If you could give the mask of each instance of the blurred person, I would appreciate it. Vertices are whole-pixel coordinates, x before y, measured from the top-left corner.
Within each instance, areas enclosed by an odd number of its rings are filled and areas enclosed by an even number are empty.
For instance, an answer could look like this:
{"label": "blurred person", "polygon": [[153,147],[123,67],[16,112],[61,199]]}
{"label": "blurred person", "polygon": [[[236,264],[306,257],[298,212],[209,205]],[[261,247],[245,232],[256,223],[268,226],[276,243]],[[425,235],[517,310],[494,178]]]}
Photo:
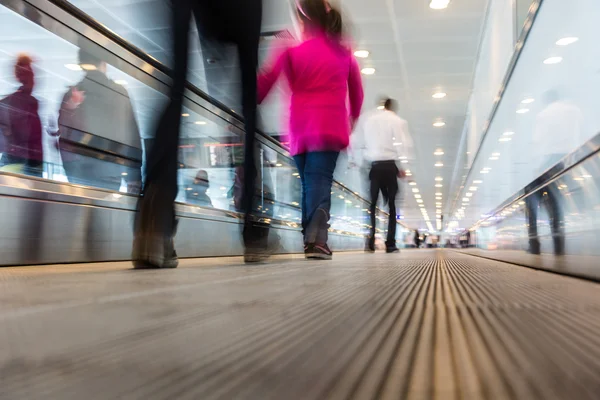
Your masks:
{"label": "blurred person", "polygon": [[408,125],[406,121],[397,115],[397,104],[395,100],[387,98],[384,102],[384,110],[372,113],[366,116],[366,120],[361,125],[361,129],[357,129],[354,135],[361,137],[356,140],[357,146],[352,152],[360,151],[364,154],[363,158],[371,165],[369,174],[371,203],[370,207],[371,225],[371,231],[367,240],[366,251],[375,252],[374,239],[376,224],[376,210],[380,192],[385,203],[389,204],[389,213],[386,249],[387,253],[395,253],[399,251],[396,244],[397,214],[396,200],[399,190],[398,178],[405,178],[405,173],[399,166],[400,159],[409,161],[414,158],[412,139],[408,131]]}
{"label": "blurred person", "polygon": [[203,170],[199,170],[196,175],[191,186],[192,191],[186,191],[186,201],[192,204],[202,206],[209,207],[213,207],[212,201],[207,192],[209,189],[209,182],[208,175],[207,171]]}
{"label": "blurred person", "polygon": [[[584,116],[581,110],[573,103],[565,99],[557,89],[553,89],[546,92],[543,97],[544,109],[537,115],[532,139],[534,152],[532,157],[536,179],[526,187],[526,192],[532,191],[543,182],[549,179],[562,169],[562,159],[573,150],[584,143]],[[541,247],[538,232],[538,211],[540,204],[544,204],[549,215],[555,255],[563,255],[565,251],[564,224],[564,218],[560,203],[561,193],[556,183],[552,182],[546,187],[531,193],[526,199],[526,209],[528,224],[529,245],[528,252],[532,254],[541,254]]]}
{"label": "blurred person", "polygon": [[189,33],[192,15],[196,20],[202,40],[233,43],[237,46],[240,64],[242,87],[242,104],[245,127],[244,182],[243,208],[245,213],[243,239],[246,251],[245,258],[247,262],[261,261],[267,255],[263,235],[256,235],[253,206],[256,172],[255,155],[256,110],[257,106],[256,75],[262,14],[262,0],[171,0],[172,9],[173,57],[174,61],[172,86],[170,90],[170,102],[164,111],[156,129],[154,141],[146,160],[145,181],[142,196],[139,201],[135,227],[132,257],[136,268],[174,268],[179,264],[174,246],[177,222],[175,217],[174,202],[177,195],[178,149],[183,101],[188,67],[189,43]]}
{"label": "blurred person", "polygon": [[122,183],[123,176],[127,176],[128,192],[138,194],[141,188],[141,166],[127,167],[114,163],[100,160],[77,153],[78,144],[70,141],[70,129],[103,137],[119,132],[134,141],[134,147],[141,150],[142,146],[139,131],[130,97],[126,89],[108,78],[107,74],[107,63],[80,48],[78,58],[79,64],[86,73],[83,79],[67,91],[62,100],[58,121],[58,131],[54,134],[59,136],[58,144],[65,173],[70,183],[94,186],[114,191],[119,191]]}
{"label": "blurred person", "polygon": [[[291,93],[290,117],[289,124],[290,152],[296,162],[302,185],[302,223],[306,258],[328,260],[332,258],[332,252],[327,243],[329,225],[333,176],[339,153],[349,145],[351,127],[359,116],[364,96],[359,67],[350,49],[343,44],[343,23],[341,13],[322,0],[297,0],[297,15],[303,34],[301,42],[278,53],[259,77],[259,103],[264,100],[282,73],[287,79]],[[350,111],[346,103],[349,97]]]}
{"label": "blurred person", "polygon": [[419,231],[417,230],[415,231],[414,240],[414,244],[417,249],[419,249],[421,244],[421,240]]}
{"label": "blurred person", "polygon": [[43,177],[43,164],[44,158],[42,140],[42,124],[38,113],[39,107],[39,101],[32,95],[35,84],[35,74],[33,68],[33,61],[30,56],[23,54],[18,57],[14,67],[14,74],[16,79],[21,85],[18,90],[0,101],[0,129],[3,141],[2,158],[0,162],[3,166],[14,165],[21,165],[23,173],[38,177]]}

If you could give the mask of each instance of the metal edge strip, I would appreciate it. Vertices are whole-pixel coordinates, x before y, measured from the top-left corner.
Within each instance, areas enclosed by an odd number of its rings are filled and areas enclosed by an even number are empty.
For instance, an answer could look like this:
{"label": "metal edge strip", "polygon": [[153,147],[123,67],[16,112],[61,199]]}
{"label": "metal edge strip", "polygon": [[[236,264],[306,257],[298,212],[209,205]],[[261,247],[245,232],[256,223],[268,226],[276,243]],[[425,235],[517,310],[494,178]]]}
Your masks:
{"label": "metal edge strip", "polygon": [[[513,75],[528,38],[542,5],[544,0],[533,0],[530,10],[520,37],[516,44],[514,52],[508,67],[507,72],[503,80],[489,116],[485,125],[484,131],[478,145],[476,153],[470,166],[467,174],[460,186],[464,186],[464,183],[469,181],[475,164],[480,156],[482,146],[485,140],[503,99],[504,93]],[[452,204],[450,215],[453,215],[456,209],[458,200],[461,196],[461,191],[459,190]]]}

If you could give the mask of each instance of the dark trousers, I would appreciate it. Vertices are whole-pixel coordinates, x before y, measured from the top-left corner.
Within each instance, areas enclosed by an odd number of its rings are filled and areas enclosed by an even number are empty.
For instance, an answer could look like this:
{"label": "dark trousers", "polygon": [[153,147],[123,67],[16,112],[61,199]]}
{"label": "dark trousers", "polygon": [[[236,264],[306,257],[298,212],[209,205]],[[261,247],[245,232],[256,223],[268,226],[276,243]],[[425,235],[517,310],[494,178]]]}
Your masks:
{"label": "dark trousers", "polygon": [[301,178],[302,190],[302,225],[305,244],[326,244],[328,239],[328,234],[331,203],[331,193],[333,181],[333,177],[339,153],[337,152],[311,152],[303,154],[294,157]]}
{"label": "dark trousers", "polygon": [[174,62],[169,104],[164,111],[157,127],[155,137],[146,160],[145,183],[138,207],[139,212],[136,223],[136,234],[143,234],[168,237],[174,235],[176,223],[175,219],[174,202],[178,192],[177,180],[179,139],[184,92],[188,67],[189,33],[192,14],[198,23],[198,29],[204,37],[237,45],[241,71],[243,116],[245,121],[245,160],[244,211],[246,211],[246,221],[244,233],[245,242],[252,237],[252,232],[245,228],[250,225],[252,199],[255,183],[256,169],[254,157],[257,100],[257,85],[256,78],[262,11],[262,0],[171,0]]}
{"label": "dark trousers", "polygon": [[387,248],[395,247],[396,243],[396,230],[397,226],[396,215],[396,205],[395,201],[399,190],[398,181],[398,169],[395,161],[382,161],[373,163],[369,176],[370,180],[370,186],[371,204],[370,208],[371,224],[371,230],[369,240],[369,247],[374,248],[375,241],[376,219],[376,209],[380,191],[389,205],[389,211],[388,230],[386,244]]}
{"label": "dark trousers", "polygon": [[528,225],[528,231],[530,248],[530,252],[537,254],[540,252],[540,244],[538,234],[538,211],[540,204],[544,204],[547,210],[550,221],[551,230],[553,238],[554,248],[556,254],[564,254],[564,249],[563,214],[559,202],[560,191],[554,182],[548,186],[529,195],[526,199],[526,205]]}

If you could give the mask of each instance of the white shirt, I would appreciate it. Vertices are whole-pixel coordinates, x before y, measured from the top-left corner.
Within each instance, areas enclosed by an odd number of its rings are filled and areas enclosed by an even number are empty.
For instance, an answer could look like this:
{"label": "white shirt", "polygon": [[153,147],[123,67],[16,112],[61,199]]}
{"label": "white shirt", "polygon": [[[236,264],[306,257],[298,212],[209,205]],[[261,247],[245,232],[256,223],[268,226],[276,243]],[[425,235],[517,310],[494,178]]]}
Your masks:
{"label": "white shirt", "polygon": [[372,162],[379,161],[392,161],[400,162],[404,160],[409,161],[414,159],[413,148],[413,142],[408,130],[408,123],[393,112],[385,110],[376,110],[363,115],[359,121],[356,129],[352,136],[351,154],[354,162],[360,165],[360,161]]}

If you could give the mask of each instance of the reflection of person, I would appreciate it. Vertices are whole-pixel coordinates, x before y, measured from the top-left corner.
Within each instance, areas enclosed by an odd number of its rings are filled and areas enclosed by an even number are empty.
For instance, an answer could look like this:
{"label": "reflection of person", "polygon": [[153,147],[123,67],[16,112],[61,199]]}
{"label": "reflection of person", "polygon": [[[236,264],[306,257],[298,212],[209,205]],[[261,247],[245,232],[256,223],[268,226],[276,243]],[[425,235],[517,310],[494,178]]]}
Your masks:
{"label": "reflection of person", "polygon": [[3,165],[18,164],[23,165],[23,172],[38,177],[42,177],[43,167],[42,126],[38,112],[39,106],[38,100],[32,94],[35,84],[35,76],[32,64],[32,59],[25,54],[18,57],[14,70],[15,76],[21,86],[18,90],[0,101],[0,128],[4,145],[3,153],[1,161]]}
{"label": "reflection of person", "polygon": [[354,134],[363,138],[355,141],[360,144],[353,151],[355,152],[362,148],[364,153],[364,159],[370,163],[370,183],[371,204],[370,208],[371,214],[371,229],[367,247],[371,252],[375,252],[374,239],[376,224],[376,210],[379,194],[383,195],[384,201],[389,203],[389,211],[388,230],[386,244],[387,253],[393,253],[398,251],[396,244],[396,230],[397,226],[396,213],[396,198],[399,189],[398,176],[404,176],[403,170],[399,169],[397,163],[399,159],[408,160],[413,158],[412,151],[412,139],[408,131],[407,122],[396,114],[397,104],[395,100],[386,99],[384,103],[384,110],[369,114],[361,127]]}
{"label": "reflection of person", "polygon": [[[529,192],[554,174],[560,167],[559,161],[584,142],[583,132],[584,116],[580,109],[573,103],[564,99],[557,90],[550,90],[544,96],[544,102],[546,106],[537,116],[533,137],[533,158],[537,178],[525,190]],[[561,195],[556,183],[553,182],[543,189],[531,193],[526,199],[526,207],[528,220],[529,252],[533,254],[540,254],[541,248],[538,233],[538,209],[541,202],[545,205],[549,214],[555,254],[560,255],[564,254],[563,212],[560,206],[560,199]]]}
{"label": "reflection of person", "polygon": [[203,206],[208,207],[213,207],[212,202],[210,198],[207,193],[209,186],[208,173],[204,170],[199,170],[196,175],[191,186],[192,190],[186,191],[186,201],[191,204]]}
{"label": "reflection of person", "polygon": [[342,15],[322,0],[303,0],[298,2],[298,17],[303,27],[304,39],[301,43],[278,54],[275,61],[265,69],[259,79],[259,101],[265,98],[282,73],[287,77],[292,93],[289,127],[290,131],[290,153],[294,156],[300,175],[303,189],[302,194],[303,228],[306,258],[331,259],[332,253],[327,244],[331,202],[331,190],[334,171],[339,153],[349,145],[350,125],[346,101],[349,97],[351,119],[358,118],[362,105],[363,93],[359,68],[350,50],[342,46]]}
{"label": "reflection of person", "polygon": [[173,50],[174,56],[173,79],[170,96],[170,103],[164,111],[156,130],[154,141],[146,160],[145,182],[142,196],[139,201],[133,247],[133,257],[136,268],[175,268],[178,263],[173,240],[176,228],[174,203],[178,190],[177,184],[178,154],[182,106],[188,66],[189,29],[193,13],[198,25],[198,30],[205,38],[234,43],[237,47],[240,64],[242,87],[242,101],[246,135],[244,162],[245,173],[244,192],[244,209],[246,216],[243,238],[247,253],[246,261],[259,261],[262,257],[261,246],[267,246],[254,238],[252,205],[256,168],[254,157],[256,122],[256,74],[262,14],[262,0],[171,0],[172,8]]}
{"label": "reflection of person", "polygon": [[122,176],[126,176],[130,192],[138,193],[141,182],[141,169],[137,167],[129,168],[113,163],[102,161],[78,154],[74,151],[73,143],[69,142],[68,130],[72,129],[91,134],[104,137],[110,137],[116,132],[120,132],[120,136],[130,139],[136,148],[141,149],[141,141],[138,128],[130,98],[126,89],[108,78],[106,74],[107,70],[106,63],[85,51],[80,49],[79,56],[80,67],[86,71],[84,79],[69,89],[63,98],[59,118],[59,146],[64,169],[69,182],[94,186],[116,191],[120,190]]}

